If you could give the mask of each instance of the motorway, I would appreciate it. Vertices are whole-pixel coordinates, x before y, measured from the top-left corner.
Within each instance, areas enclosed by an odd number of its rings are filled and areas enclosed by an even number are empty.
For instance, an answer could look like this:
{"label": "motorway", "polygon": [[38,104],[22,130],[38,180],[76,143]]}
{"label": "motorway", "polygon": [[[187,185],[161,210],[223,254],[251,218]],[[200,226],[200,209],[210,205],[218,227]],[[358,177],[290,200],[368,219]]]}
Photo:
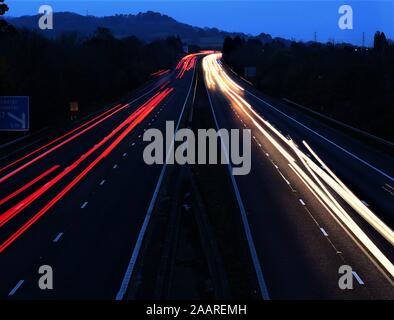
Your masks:
{"label": "motorway", "polygon": [[[217,128],[250,129],[252,133],[251,173],[244,176],[232,176],[232,181],[262,297],[266,299],[394,299],[393,282],[393,234],[391,229],[394,219],[394,159],[354,139],[323,123],[262,94],[235,75],[220,62],[220,54],[206,54],[203,63],[207,93],[207,108],[211,108]],[[0,299],[123,299],[140,247],[166,165],[145,165],[142,155],[146,142],[141,141],[144,131],[153,127],[165,132],[165,122],[170,120],[178,124],[187,112],[195,81],[196,67],[201,60],[192,54],[181,60],[173,71],[161,70],[152,75],[158,79],[135,93],[129,102],[112,106],[80,122],[67,131],[59,132],[58,138],[34,144],[9,156],[0,162]],[[53,269],[55,290],[41,290],[38,286],[40,265],[50,265]],[[338,268],[347,264],[353,268],[354,290],[340,290]]]}
{"label": "motorway", "polygon": [[[261,269],[260,282],[266,298],[279,299],[393,299],[393,233],[391,229],[394,216],[394,199],[392,191],[394,172],[394,159],[351,138],[317,120],[265,96],[237,76],[221,63],[221,54],[207,56],[203,62],[208,96],[217,127],[231,129],[250,129],[252,136],[252,162],[250,175],[234,177],[234,187],[239,194],[239,205],[250,225],[245,228],[252,238],[251,254],[256,256],[257,264],[256,269]],[[338,285],[339,275],[338,270],[341,265],[352,266],[354,282],[354,290],[341,290]]]}
{"label": "motorway", "polygon": [[[0,172],[0,203],[1,207],[0,224],[0,299],[114,299],[122,296],[121,287],[133,253],[139,250],[138,237],[143,237],[142,226],[159,181],[162,165],[149,166],[144,163],[142,155],[145,144],[141,138],[145,130],[152,127],[164,129],[166,120],[178,123],[186,107],[194,79],[196,56],[186,56],[173,71],[161,71],[153,76],[158,78],[137,93],[128,103],[112,106],[98,114],[92,116],[68,131],[59,133],[59,138],[13,153],[12,157],[2,161]],[[38,270],[41,265],[49,265],[53,268],[54,290],[41,290],[38,285],[39,276]]]}

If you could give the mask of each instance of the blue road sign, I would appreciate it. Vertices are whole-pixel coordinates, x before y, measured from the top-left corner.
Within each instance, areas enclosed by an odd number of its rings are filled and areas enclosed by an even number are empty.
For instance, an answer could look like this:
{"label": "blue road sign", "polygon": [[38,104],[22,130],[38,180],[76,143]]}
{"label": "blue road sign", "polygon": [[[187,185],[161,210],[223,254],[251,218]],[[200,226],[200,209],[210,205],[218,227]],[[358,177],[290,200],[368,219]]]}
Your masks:
{"label": "blue road sign", "polygon": [[0,131],[29,131],[29,97],[25,96],[0,96]]}

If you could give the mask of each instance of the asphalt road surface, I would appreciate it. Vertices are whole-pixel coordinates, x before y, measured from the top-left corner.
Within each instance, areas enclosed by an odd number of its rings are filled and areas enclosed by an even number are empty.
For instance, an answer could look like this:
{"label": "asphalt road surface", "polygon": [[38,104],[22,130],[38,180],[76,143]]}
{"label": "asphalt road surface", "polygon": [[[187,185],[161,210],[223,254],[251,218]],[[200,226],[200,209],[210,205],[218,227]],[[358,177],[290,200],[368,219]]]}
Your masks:
{"label": "asphalt road surface", "polygon": [[[327,208],[301,179],[307,170],[301,168],[300,178],[289,165],[291,156],[299,163],[293,149],[288,144],[290,138],[308,158],[314,158],[304,145],[303,140],[335,174],[339,179],[353,191],[368,209],[372,210],[391,229],[394,211],[394,198],[390,188],[393,184],[394,170],[394,159],[290,107],[264,96],[220,63],[219,56],[208,59],[205,67],[207,90],[218,128],[250,129],[252,136],[252,161],[250,174],[234,178],[248,220],[257,258],[261,267],[262,279],[271,299],[394,299],[392,276],[360,241],[353,233],[353,225],[348,225]],[[342,204],[352,219],[357,222],[388,259],[392,271],[393,247],[355,211],[348,205]],[[338,270],[341,265],[351,265],[354,277],[354,290],[340,290],[338,283],[340,276]],[[341,200],[335,193],[332,197],[341,204]],[[248,103],[255,113],[247,108]]]}
{"label": "asphalt road surface", "polygon": [[[394,159],[322,122],[260,93],[219,63],[220,56],[211,56],[209,66],[204,67],[207,90],[206,100],[218,128],[235,129],[250,129],[252,135],[251,172],[244,176],[233,176],[233,185],[244,224],[245,232],[263,299],[394,299],[392,268],[393,257],[391,228],[394,220]],[[122,298],[147,225],[152,202],[159,190],[163,165],[148,166],[143,159],[143,150],[147,143],[142,141],[143,132],[151,127],[165,132],[165,121],[180,122],[192,96],[196,65],[201,61],[195,56],[186,56],[173,71],[156,74],[157,79],[135,93],[130,102],[112,106],[83,120],[67,131],[59,131],[57,139],[45,139],[13,153],[0,162],[0,299],[109,299]],[[54,290],[41,290],[38,285],[41,265],[51,265],[54,275]],[[339,289],[339,269],[343,264],[352,267],[353,290]]]}
{"label": "asphalt road surface", "polygon": [[[162,165],[147,166],[142,158],[145,144],[142,139],[143,132],[152,127],[164,130],[166,121],[178,122],[193,83],[195,61],[187,65],[182,65],[170,72],[163,75],[138,93],[129,103],[110,107],[78,124],[71,132],[59,133],[59,140],[32,146],[3,160],[0,179],[1,216],[0,252],[0,294],[3,299],[115,299],[120,289],[152,198],[158,182]],[[52,266],[54,290],[41,290],[38,285],[39,269],[43,265]]]}

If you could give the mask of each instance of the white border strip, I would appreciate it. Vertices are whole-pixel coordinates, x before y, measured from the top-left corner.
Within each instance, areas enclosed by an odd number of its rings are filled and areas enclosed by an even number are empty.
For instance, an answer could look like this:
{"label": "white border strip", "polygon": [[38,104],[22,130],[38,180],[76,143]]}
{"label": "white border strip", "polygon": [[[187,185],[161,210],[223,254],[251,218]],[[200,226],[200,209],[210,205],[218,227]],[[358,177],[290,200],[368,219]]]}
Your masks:
{"label": "white border strip", "polygon": [[[249,224],[243,202],[237,185],[236,181],[232,172],[232,165],[228,160],[228,167],[230,179],[232,183],[238,204],[241,214],[243,225],[251,255],[253,262],[254,267],[258,281],[262,297],[265,300],[270,300],[270,299],[267,287],[261,268],[260,264],[255,247]],[[219,126],[217,120],[212,103],[209,91],[205,85],[210,105],[212,112],[217,130],[219,130]],[[225,146],[223,146],[226,153]],[[203,83],[205,84],[205,79]]]}
{"label": "white border strip", "polygon": [[[120,288],[116,296],[115,300],[123,300],[125,294],[129,285],[134,269],[142,244],[145,234],[147,228],[156,202],[161,185],[162,181],[164,177],[167,165],[167,160],[163,166],[152,198],[149,206],[143,223],[141,228],[130,260],[127,268]],[[189,98],[192,87],[194,81],[196,66],[193,70],[193,74],[191,83],[179,118],[176,127],[175,131],[177,131],[179,127],[186,105]],[[167,157],[171,154],[174,147],[174,139],[172,141]]]}

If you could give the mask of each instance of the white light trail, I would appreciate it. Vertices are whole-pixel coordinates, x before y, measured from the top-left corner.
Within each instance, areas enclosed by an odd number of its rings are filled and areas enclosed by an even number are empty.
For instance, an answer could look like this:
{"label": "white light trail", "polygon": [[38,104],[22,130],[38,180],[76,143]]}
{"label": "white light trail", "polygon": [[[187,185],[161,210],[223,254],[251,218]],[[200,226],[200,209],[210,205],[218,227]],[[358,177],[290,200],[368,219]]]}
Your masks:
{"label": "white light trail", "polygon": [[[289,166],[323,206],[327,210],[341,221],[385,269],[394,278],[394,267],[391,262],[356,223],[336,198],[335,195],[340,197],[393,246],[394,244],[394,232],[368,208],[327,166],[304,140],[303,144],[312,155],[317,163],[303,152],[296,144],[293,140],[287,138],[256,112],[248,102],[243,98],[244,90],[241,86],[235,83],[227,74],[219,61],[222,57],[221,53],[215,53],[207,56],[203,59],[203,67],[206,83],[209,90],[220,90],[230,101],[236,109],[240,111],[250,119],[253,124],[272,144],[283,157],[289,162]],[[283,142],[287,148],[283,146]]]}

